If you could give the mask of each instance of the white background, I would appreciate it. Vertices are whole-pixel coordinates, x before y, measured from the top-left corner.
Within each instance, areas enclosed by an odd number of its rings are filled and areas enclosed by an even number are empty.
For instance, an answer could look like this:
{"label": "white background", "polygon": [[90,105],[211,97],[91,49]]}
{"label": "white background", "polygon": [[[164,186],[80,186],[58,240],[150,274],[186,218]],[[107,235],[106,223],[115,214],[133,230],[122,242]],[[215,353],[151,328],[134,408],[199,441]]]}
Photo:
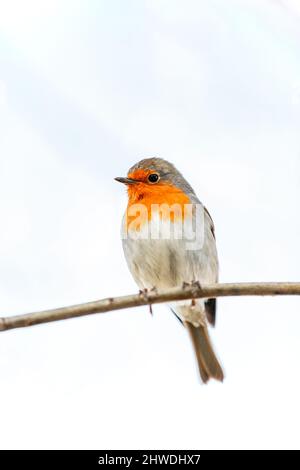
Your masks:
{"label": "white background", "polygon": [[[241,0],[178,1],[174,0],[124,1],[0,0],[0,315],[9,315],[77,303],[137,291],[124,262],[120,239],[120,221],[127,202],[124,189],[112,179],[125,174],[129,167],[142,157],[161,156],[173,162],[191,183],[201,200],[207,205],[215,221],[222,281],[298,281],[300,276],[299,236],[300,158],[300,9],[297,1]],[[145,307],[2,333],[0,337],[0,448],[198,448],[299,448],[299,410],[300,298],[230,298],[219,301],[217,328],[212,332],[215,345],[227,373],[224,384],[201,385],[187,334],[165,306],[155,306],[153,319]]]}

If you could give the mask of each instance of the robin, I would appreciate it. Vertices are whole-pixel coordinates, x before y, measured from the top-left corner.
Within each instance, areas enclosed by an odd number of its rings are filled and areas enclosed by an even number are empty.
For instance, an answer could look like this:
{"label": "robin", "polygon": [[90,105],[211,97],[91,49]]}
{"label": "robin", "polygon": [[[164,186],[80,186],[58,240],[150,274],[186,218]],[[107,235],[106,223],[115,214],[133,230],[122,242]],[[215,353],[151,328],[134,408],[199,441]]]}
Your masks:
{"label": "robin", "polygon": [[[115,180],[127,185],[128,203],[122,226],[123,249],[129,269],[141,292],[158,288],[168,288],[197,282],[210,284],[218,282],[218,259],[216,245],[214,224],[209,213],[199,200],[192,188],[173,164],[159,158],[149,158],[140,161],[129,169],[127,177],[119,177]],[[208,323],[214,327],[216,319],[216,299],[199,299],[190,301],[177,301],[170,306],[173,312],[188,331],[194,347],[202,380],[205,384],[212,378],[223,382],[224,375],[220,364],[214,352],[208,331]]]}

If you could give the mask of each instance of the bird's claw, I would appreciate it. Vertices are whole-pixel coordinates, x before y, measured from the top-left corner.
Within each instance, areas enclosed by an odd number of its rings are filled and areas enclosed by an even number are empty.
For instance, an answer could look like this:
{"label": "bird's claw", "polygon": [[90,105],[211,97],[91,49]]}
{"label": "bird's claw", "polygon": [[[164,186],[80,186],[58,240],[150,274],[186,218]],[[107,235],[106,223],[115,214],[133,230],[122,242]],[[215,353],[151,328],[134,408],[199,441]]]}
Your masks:
{"label": "bird's claw", "polygon": [[184,289],[189,287],[193,287],[197,289],[201,289],[201,285],[199,281],[193,280],[190,282],[183,282],[182,287]]}
{"label": "bird's claw", "polygon": [[[193,288],[192,289],[192,293],[195,295],[200,288],[201,290],[201,285],[199,281],[192,280],[191,282],[183,282],[182,288],[185,289],[189,287]],[[194,308],[195,308],[196,304],[196,300],[194,297],[191,301],[191,307]]]}
{"label": "bird's claw", "polygon": [[[139,290],[139,294],[145,301],[149,302],[148,292],[155,292],[158,290],[154,287],[150,290],[146,288],[145,289]],[[152,304],[149,304],[149,310],[152,317],[153,315],[153,313]]]}
{"label": "bird's claw", "polygon": [[192,286],[198,289],[202,289],[200,282],[198,280],[196,281],[192,281]]}

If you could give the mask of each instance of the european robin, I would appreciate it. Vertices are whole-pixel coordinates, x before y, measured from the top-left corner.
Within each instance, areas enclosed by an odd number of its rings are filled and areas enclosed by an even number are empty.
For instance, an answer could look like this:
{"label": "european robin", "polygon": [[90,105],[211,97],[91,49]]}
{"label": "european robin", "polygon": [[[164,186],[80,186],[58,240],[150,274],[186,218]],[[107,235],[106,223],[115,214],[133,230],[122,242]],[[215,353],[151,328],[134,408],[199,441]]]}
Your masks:
{"label": "european robin", "polygon": [[[126,185],[128,194],[128,204],[122,225],[122,235],[124,252],[129,269],[134,279],[142,292],[157,288],[168,288],[197,282],[210,284],[218,282],[218,259],[216,245],[214,224],[208,211],[199,200],[191,186],[171,162],[158,158],[149,158],[140,161],[129,169],[127,177],[119,177],[115,179]],[[195,300],[173,302],[170,306],[173,312],[189,332],[195,352],[202,381],[206,383],[212,378],[223,382],[224,375],[220,364],[214,352],[208,331],[208,323],[214,327],[216,319],[216,299],[195,299]]]}

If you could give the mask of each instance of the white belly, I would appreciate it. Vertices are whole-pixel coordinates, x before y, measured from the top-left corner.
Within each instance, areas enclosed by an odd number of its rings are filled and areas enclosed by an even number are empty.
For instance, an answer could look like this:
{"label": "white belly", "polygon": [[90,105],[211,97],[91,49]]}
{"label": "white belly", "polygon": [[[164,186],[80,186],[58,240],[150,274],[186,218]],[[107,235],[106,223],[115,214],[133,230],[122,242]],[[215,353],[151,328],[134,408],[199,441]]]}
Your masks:
{"label": "white belly", "polygon": [[174,287],[181,285],[185,282],[199,281],[201,283],[212,283],[216,281],[218,268],[217,263],[217,257],[214,239],[207,234],[206,225],[202,231],[204,234],[203,243],[195,249],[191,249],[190,240],[183,236],[177,239],[179,231],[176,231],[176,223],[171,222],[171,231],[169,230],[170,226],[168,222],[161,222],[159,233],[155,232],[159,239],[153,239],[149,226],[138,232],[125,234],[123,227],[123,244],[125,256],[130,270],[136,282],[141,289]]}

